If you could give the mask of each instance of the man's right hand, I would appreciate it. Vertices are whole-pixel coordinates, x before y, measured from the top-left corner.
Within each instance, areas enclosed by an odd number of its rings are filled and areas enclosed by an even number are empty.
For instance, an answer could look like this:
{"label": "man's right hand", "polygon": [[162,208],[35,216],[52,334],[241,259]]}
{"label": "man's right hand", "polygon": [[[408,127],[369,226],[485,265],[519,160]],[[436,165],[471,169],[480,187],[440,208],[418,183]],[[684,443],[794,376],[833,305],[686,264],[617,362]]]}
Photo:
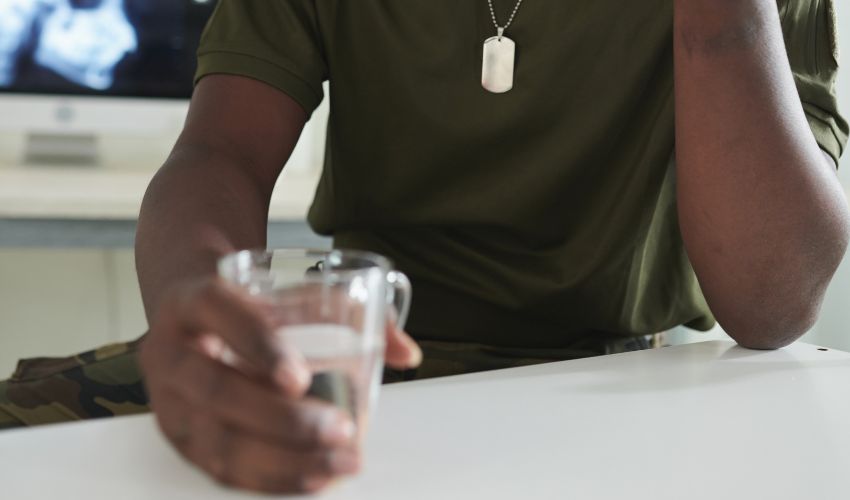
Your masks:
{"label": "man's right hand", "polygon": [[[277,178],[294,148],[308,115],[298,103],[276,88],[254,79],[217,73],[203,78],[196,86],[184,130],[167,162],[151,182],[142,205],[136,240],[136,256],[139,281],[151,330],[141,348],[141,364],[153,410],[165,435],[190,460],[226,484],[268,492],[315,491],[337,476],[357,471],[360,459],[354,440],[354,427],[348,415],[328,404],[303,397],[311,377],[297,356],[286,357],[275,345],[271,325],[260,302],[214,279],[191,281],[214,273],[216,258],[237,248],[265,247],[268,208]],[[417,366],[422,354],[406,333],[388,327],[386,364],[402,369]],[[220,356],[224,345],[242,360],[237,369]]]}
{"label": "man's right hand", "polygon": [[[358,472],[361,460],[356,441],[356,428],[347,413],[329,404],[304,396],[310,382],[310,374],[302,358],[283,353],[275,343],[267,306],[238,289],[215,279],[206,279],[173,289],[163,300],[141,349],[140,360],[151,404],[162,431],[183,456],[226,485],[270,493],[312,492],[321,489],[336,477]],[[239,364],[220,356],[224,345],[239,358]]]}

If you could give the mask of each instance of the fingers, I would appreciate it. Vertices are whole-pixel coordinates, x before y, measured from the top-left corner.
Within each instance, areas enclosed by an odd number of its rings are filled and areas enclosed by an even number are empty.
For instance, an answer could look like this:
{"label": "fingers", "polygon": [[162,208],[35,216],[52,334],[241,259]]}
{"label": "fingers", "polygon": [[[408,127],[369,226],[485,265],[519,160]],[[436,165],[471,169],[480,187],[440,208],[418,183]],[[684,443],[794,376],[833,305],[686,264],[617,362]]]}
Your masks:
{"label": "fingers", "polygon": [[333,478],[358,472],[360,468],[360,455],[354,448],[336,448],[328,450],[308,451],[299,451],[274,445],[246,434],[227,433],[225,429],[219,443],[212,444],[220,446],[221,451],[211,450],[212,456],[220,456],[224,458],[214,465],[218,468],[213,475],[226,485],[272,493],[305,492],[317,491],[329,483]]}
{"label": "fingers", "polygon": [[[180,453],[224,485],[271,493],[287,493],[314,492],[325,486],[337,476],[358,473],[361,463],[359,452],[353,447],[332,447],[301,450],[284,446],[226,423],[198,410],[175,394],[163,394],[161,400],[167,409],[157,412],[158,422],[163,431],[175,444]],[[181,419],[191,424],[180,426]]]}
{"label": "fingers", "polygon": [[178,290],[163,305],[155,322],[161,330],[178,335],[196,337],[201,334],[215,332],[240,360],[260,372],[268,374],[270,378],[291,394],[302,394],[309,385],[310,373],[302,357],[290,355],[291,351],[281,348],[274,334],[274,328],[267,304],[215,279],[202,281]]}
{"label": "fingers", "polygon": [[242,358],[261,369],[274,370],[279,360],[273,340],[272,326],[266,321],[266,317],[260,303],[254,303],[243,293],[224,284],[217,280],[207,280],[185,290],[174,302],[176,312],[175,317],[183,331],[190,333],[214,331]]}
{"label": "fingers", "polygon": [[212,360],[199,352],[189,352],[161,383],[163,391],[170,391],[181,397],[189,404],[225,422],[280,443],[303,449],[330,446],[347,446],[354,442],[356,428],[348,414],[333,406],[311,399],[294,399],[286,396],[277,388],[261,380],[249,377],[237,370]]}
{"label": "fingers", "polygon": [[186,458],[226,484],[271,493],[313,492],[340,475],[355,472],[359,466],[355,426],[348,413],[321,401],[303,397],[311,378],[304,359],[287,350],[274,335],[274,322],[265,304],[216,280],[208,280],[174,290],[170,298],[163,302],[141,347],[139,357],[151,403],[163,433]]}
{"label": "fingers", "polygon": [[422,351],[416,342],[405,332],[396,328],[394,322],[388,320],[386,328],[386,347],[385,360],[386,364],[395,369],[409,369],[418,367],[421,363],[422,359]]}

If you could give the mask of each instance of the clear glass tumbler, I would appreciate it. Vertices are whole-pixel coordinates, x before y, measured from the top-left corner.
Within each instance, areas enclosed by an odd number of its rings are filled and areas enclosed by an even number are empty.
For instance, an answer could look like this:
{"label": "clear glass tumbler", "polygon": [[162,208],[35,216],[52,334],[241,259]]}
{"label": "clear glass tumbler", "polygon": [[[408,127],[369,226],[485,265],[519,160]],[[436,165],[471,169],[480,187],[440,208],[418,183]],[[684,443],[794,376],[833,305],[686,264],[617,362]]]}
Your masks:
{"label": "clear glass tumbler", "polygon": [[358,429],[358,435],[362,440],[368,421],[368,415],[376,403],[381,383],[387,326],[393,320],[400,329],[404,326],[411,299],[411,285],[404,273],[393,270],[389,260],[377,254],[367,252],[341,249],[326,251],[302,249],[280,249],[276,250],[245,250],[225,256],[218,261],[218,273],[223,279],[265,299],[270,303],[281,347],[292,354],[302,356],[313,374],[313,380],[308,394],[341,406],[350,411]]}

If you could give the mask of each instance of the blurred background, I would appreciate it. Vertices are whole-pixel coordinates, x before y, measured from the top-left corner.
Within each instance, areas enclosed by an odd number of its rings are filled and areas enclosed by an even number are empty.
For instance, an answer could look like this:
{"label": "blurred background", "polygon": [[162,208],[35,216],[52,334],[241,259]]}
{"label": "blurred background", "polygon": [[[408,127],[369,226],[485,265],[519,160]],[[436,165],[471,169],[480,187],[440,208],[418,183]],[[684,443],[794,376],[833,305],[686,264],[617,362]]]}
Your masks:
{"label": "blurred background", "polygon": [[[197,39],[215,0],[1,0],[0,5],[0,379],[12,372],[17,358],[66,355],[112,342],[134,339],[147,330],[135,273],[132,249],[136,215],[147,183],[165,158],[179,133],[186,110]],[[270,246],[328,246],[328,241],[313,236],[303,221],[321,168],[327,102],[314,114],[276,189],[270,213]],[[845,258],[826,299],[821,319],[805,341],[850,351],[850,258]],[[725,337],[719,328],[707,334],[679,328],[671,336],[678,343]],[[850,112],[850,69],[845,69],[839,84],[845,112]],[[839,33],[850,33],[850,9],[839,10]],[[850,193],[850,159],[845,158],[839,177]],[[850,34],[842,44],[850,53]]]}

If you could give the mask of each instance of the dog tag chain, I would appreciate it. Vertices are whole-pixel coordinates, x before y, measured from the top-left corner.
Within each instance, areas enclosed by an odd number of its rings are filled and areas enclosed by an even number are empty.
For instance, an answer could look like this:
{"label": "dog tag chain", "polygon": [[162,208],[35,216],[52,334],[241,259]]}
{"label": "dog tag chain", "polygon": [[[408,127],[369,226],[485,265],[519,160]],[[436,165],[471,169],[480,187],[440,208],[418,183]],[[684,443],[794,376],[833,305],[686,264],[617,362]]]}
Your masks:
{"label": "dog tag chain", "polygon": [[497,31],[496,35],[485,40],[483,47],[482,70],[482,87],[491,93],[504,93],[513,89],[516,45],[513,40],[504,35],[505,30],[510,26],[523,0],[518,0],[508,21],[504,26],[499,26],[491,0],[488,0],[491,16]]}

